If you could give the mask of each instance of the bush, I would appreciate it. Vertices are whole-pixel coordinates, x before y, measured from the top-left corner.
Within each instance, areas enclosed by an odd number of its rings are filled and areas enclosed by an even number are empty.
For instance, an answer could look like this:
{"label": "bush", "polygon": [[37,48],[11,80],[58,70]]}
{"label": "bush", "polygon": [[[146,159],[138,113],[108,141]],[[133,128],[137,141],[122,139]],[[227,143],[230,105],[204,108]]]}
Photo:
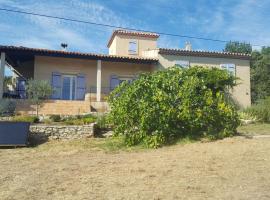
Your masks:
{"label": "bush", "polygon": [[199,67],[194,67],[187,69],[175,67],[162,71],[158,71],[151,74],[143,74],[131,84],[124,82],[113,91],[108,99],[111,110],[109,118],[114,128],[115,135],[123,135],[127,145],[134,145],[143,143],[150,147],[158,147],[167,143],[174,142],[177,138],[188,137],[192,138],[206,136],[210,138],[220,138],[233,135],[236,131],[237,127],[240,123],[235,107],[225,99],[225,94],[227,89],[235,85],[235,78],[225,71],[216,68],[210,69]]}
{"label": "bush", "polygon": [[100,129],[104,129],[108,128],[109,124],[108,126],[108,120],[106,115],[101,115],[100,117],[99,115],[96,121],[97,123],[97,128]]}
{"label": "bush", "polygon": [[0,99],[0,116],[10,116],[14,115],[16,107],[16,102],[12,100],[8,99]]}
{"label": "bush", "polygon": [[270,97],[265,98],[267,99],[260,100],[255,104],[248,108],[244,110],[244,112],[254,117],[259,121],[264,122],[270,122]]}
{"label": "bush", "polygon": [[53,122],[60,122],[61,120],[61,116],[59,115],[52,115],[48,118]]}
{"label": "bush", "polygon": [[92,115],[87,115],[83,116],[79,116],[66,118],[63,122],[65,123],[63,124],[72,125],[84,125],[92,123],[96,121],[96,117]]}
{"label": "bush", "polygon": [[16,116],[14,117],[13,117],[12,121],[19,122],[24,122],[37,123],[39,122],[39,118],[36,116]]}

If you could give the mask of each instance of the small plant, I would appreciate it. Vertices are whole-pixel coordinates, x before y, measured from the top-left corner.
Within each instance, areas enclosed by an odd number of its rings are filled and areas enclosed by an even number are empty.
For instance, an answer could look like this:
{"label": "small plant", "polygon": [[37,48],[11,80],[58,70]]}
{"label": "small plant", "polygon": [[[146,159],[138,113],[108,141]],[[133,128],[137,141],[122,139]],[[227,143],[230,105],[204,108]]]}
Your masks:
{"label": "small plant", "polygon": [[40,80],[29,80],[27,86],[26,85],[27,96],[30,101],[36,105],[36,114],[38,117],[39,108],[42,103],[51,96],[53,91],[51,86],[49,82],[48,81]]}
{"label": "small plant", "polygon": [[69,117],[63,120],[63,123],[69,125],[84,125],[92,123],[96,121],[96,117],[92,115],[78,116],[80,115],[73,117]]}
{"label": "small plant", "polygon": [[59,115],[52,115],[48,118],[53,122],[60,122],[61,120],[61,116]]}
{"label": "small plant", "polygon": [[0,116],[10,116],[14,115],[16,107],[16,102],[12,100],[8,99],[0,99]]}
{"label": "small plant", "polygon": [[251,116],[256,118],[258,121],[265,122],[270,122],[270,97],[268,97],[265,99],[259,100],[257,103],[248,108],[244,110],[245,113]]}
{"label": "small plant", "polygon": [[39,118],[36,116],[31,116],[25,115],[27,116],[17,116],[13,117],[12,121],[17,122],[26,122],[33,123],[37,123],[39,122]]}
{"label": "small plant", "polygon": [[102,116],[98,116],[96,123],[97,123],[97,127],[100,129],[104,129],[108,128],[108,120],[106,115],[100,115]]}

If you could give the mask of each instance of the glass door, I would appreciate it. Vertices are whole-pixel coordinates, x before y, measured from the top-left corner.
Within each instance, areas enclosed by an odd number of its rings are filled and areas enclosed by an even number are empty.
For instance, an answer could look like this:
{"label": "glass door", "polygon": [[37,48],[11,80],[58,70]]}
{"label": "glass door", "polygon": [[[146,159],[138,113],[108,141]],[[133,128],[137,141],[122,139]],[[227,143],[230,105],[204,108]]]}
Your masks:
{"label": "glass door", "polygon": [[76,91],[75,92],[76,85],[75,87],[76,81],[76,77],[74,76],[69,75],[65,75],[63,76],[62,85],[62,99],[65,100],[74,100],[75,98],[75,93]]}

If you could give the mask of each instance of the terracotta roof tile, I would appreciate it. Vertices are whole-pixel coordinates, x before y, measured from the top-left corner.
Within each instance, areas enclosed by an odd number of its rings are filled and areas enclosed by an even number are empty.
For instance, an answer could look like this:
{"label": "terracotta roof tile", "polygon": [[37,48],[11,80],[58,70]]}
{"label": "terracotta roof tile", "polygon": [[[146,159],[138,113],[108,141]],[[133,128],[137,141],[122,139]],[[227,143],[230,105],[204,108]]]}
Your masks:
{"label": "terracotta roof tile", "polygon": [[160,48],[159,49],[159,53],[162,54],[173,55],[192,56],[207,57],[226,58],[246,59],[248,60],[251,59],[251,55],[250,54],[238,53],[225,52],[209,51],[188,50],[180,49],[179,49]]}
{"label": "terracotta roof tile", "polygon": [[142,37],[155,38],[159,38],[159,34],[154,33],[150,32],[139,32],[135,31],[121,30],[115,30],[111,36],[107,45],[108,48],[111,44],[113,40],[116,35],[121,35],[136,36]]}
{"label": "terracotta roof tile", "polygon": [[137,62],[142,61],[140,62],[149,63],[156,62],[159,60],[157,59],[140,57],[136,57],[122,56],[114,55],[102,54],[90,53],[76,52],[72,51],[54,50],[38,48],[31,48],[20,46],[19,47],[15,46],[4,46],[0,45],[0,52],[3,51],[19,51],[29,53],[31,53],[35,55],[54,56],[63,57],[82,58],[94,59],[98,59],[112,61],[124,61]]}

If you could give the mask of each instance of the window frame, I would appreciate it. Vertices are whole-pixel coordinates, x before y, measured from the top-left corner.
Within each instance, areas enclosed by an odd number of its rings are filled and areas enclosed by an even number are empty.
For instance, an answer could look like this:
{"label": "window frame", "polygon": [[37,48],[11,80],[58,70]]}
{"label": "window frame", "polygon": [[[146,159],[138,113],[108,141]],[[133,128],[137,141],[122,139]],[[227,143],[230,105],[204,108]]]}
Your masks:
{"label": "window frame", "polygon": [[[70,91],[70,95],[68,100],[67,98],[67,101],[71,101],[76,100],[77,92],[77,75],[67,74],[62,74],[61,79],[61,100],[66,100],[64,99],[63,98],[63,86],[64,78],[67,77],[71,78]],[[73,86],[74,88],[74,94],[73,94],[72,90],[73,92]],[[73,84],[73,80],[74,82],[74,87]],[[74,95],[74,100],[73,98]]]}
{"label": "window frame", "polygon": [[[190,66],[190,61],[188,60],[182,60],[178,59],[180,60],[175,60],[174,62],[174,66],[186,68],[189,68]],[[187,65],[182,65],[178,63],[187,63]]]}
{"label": "window frame", "polygon": [[[133,40],[135,39],[131,40],[130,40],[128,44],[128,54],[131,55],[138,55],[138,40]],[[131,49],[131,44],[135,45],[133,46],[136,47],[136,50]]]}
{"label": "window frame", "polygon": [[[226,71],[234,76],[236,76],[236,64],[232,63],[221,63],[220,65],[220,69],[226,70]],[[234,68],[234,71],[229,70],[233,67],[231,67],[233,64]]]}

